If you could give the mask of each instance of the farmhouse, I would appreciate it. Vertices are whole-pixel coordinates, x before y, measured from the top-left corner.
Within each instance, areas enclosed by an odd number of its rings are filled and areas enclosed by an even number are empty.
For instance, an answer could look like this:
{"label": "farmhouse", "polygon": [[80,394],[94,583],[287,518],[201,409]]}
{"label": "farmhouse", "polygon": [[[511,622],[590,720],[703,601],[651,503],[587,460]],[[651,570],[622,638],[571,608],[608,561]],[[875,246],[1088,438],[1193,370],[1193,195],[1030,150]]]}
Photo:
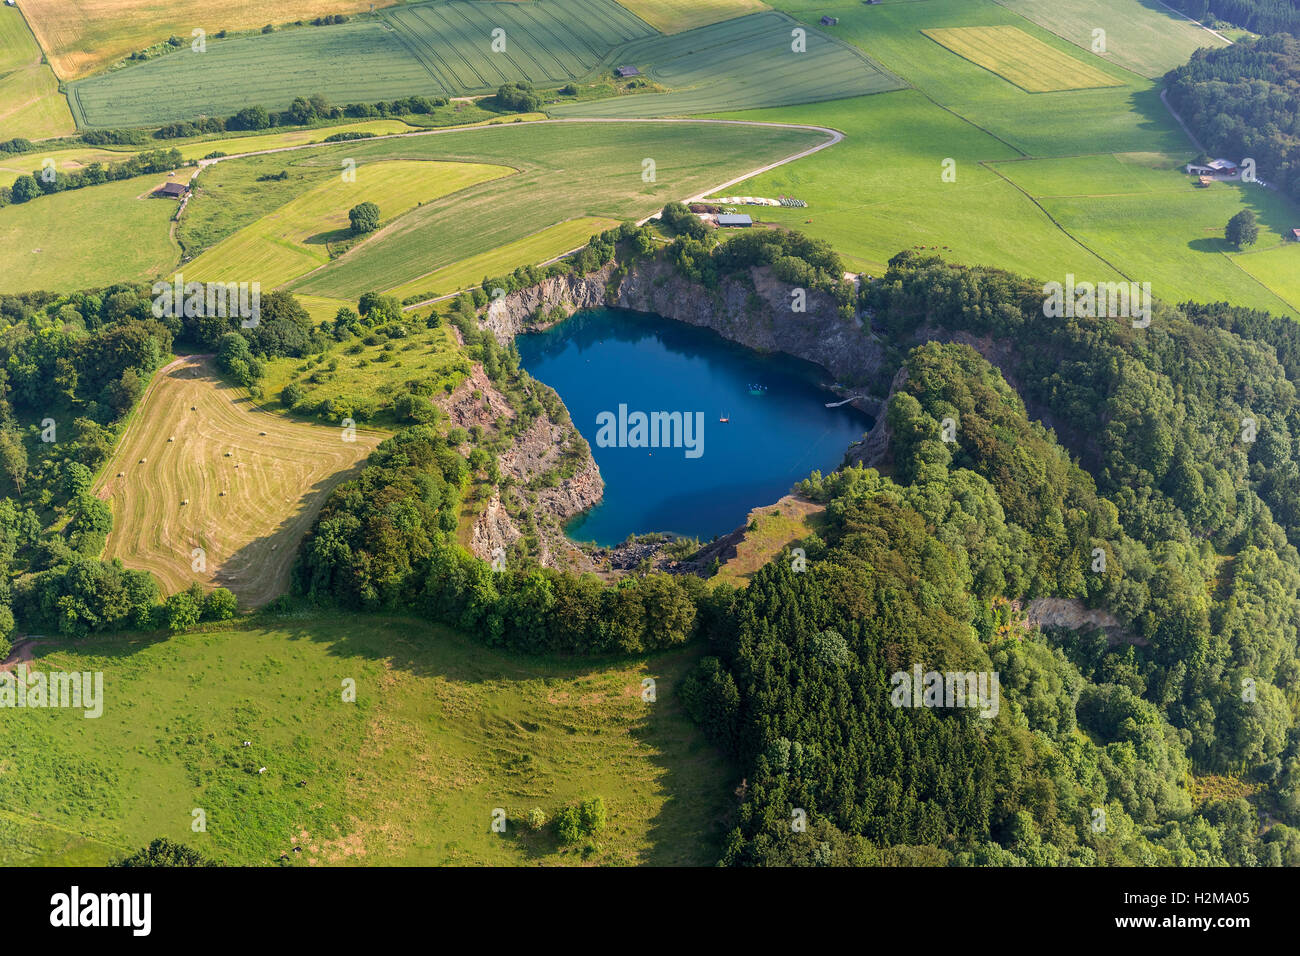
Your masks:
{"label": "farmhouse", "polygon": [[1188,164],[1186,170],[1190,175],[1213,176],[1236,176],[1238,172],[1238,165],[1226,159],[1216,159],[1204,165],[1196,164]]}
{"label": "farmhouse", "polygon": [[744,214],[728,214],[724,213],[718,215],[717,220],[718,227],[750,227],[753,225],[751,216]]}
{"label": "farmhouse", "polygon": [[155,191],[154,195],[166,198],[181,198],[185,196],[189,189],[188,183],[170,182],[163,185],[162,187]]}
{"label": "farmhouse", "polygon": [[641,75],[639,70],[634,66],[618,66],[615,71],[616,76],[620,78],[627,78]]}

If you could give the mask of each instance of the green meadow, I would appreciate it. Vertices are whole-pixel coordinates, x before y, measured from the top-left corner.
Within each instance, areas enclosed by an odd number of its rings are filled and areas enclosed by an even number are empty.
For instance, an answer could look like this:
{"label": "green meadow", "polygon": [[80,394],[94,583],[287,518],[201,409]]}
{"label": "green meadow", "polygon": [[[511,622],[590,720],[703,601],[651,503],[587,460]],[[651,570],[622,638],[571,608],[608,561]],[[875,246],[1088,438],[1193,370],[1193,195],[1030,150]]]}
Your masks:
{"label": "green meadow", "polygon": [[[32,669],[103,672],[104,708],[97,720],[69,710],[7,710],[0,754],[0,864],[104,863],[161,835],[179,840],[229,864],[339,865],[356,864],[711,864],[734,780],[732,772],[681,712],[673,691],[698,652],[685,650],[636,662],[517,658],[481,647],[452,632],[413,620],[355,616],[287,614],[235,628],[185,634],[164,640],[142,635],[104,637],[77,646],[39,648]],[[561,807],[599,794],[607,805],[608,829],[578,846],[560,847],[549,827],[534,833],[521,823],[533,806],[552,816]],[[646,677],[657,682],[655,703],[641,699]],[[492,831],[493,811],[506,811],[506,833]],[[355,682],[355,703],[343,700],[346,681]],[[205,829],[197,831],[195,810],[202,810]]]}

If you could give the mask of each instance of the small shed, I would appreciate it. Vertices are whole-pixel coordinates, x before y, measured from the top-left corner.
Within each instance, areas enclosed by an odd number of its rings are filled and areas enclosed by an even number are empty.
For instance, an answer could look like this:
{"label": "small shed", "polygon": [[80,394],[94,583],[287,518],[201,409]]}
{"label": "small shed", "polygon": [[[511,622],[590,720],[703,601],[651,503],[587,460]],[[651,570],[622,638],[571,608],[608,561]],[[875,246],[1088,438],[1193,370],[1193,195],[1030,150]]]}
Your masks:
{"label": "small shed", "polygon": [[1295,228],[1291,230],[1291,234],[1292,240],[1300,242],[1300,228]]}
{"label": "small shed", "polygon": [[820,20],[820,24],[823,26],[836,26],[838,23],[838,18],[827,15],[823,15]]}
{"label": "small shed", "polygon": [[616,67],[615,74],[618,78],[627,78],[641,75],[639,69],[634,66],[625,66]]}
{"label": "small shed", "polygon": [[717,220],[718,227],[738,227],[743,228],[753,226],[752,218],[747,214],[730,214],[724,213],[718,215]]}
{"label": "small shed", "polygon": [[188,191],[188,184],[177,182],[170,182],[163,185],[162,187],[155,191],[155,195],[167,198],[182,198]]}

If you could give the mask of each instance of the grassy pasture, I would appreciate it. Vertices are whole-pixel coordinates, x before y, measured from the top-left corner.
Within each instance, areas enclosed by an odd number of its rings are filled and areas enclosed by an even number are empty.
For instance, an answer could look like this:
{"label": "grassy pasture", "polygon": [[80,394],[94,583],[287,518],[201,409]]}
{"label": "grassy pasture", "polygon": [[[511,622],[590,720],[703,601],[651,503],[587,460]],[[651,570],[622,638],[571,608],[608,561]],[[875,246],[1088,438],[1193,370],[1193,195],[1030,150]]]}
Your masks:
{"label": "grassy pasture", "polygon": [[[209,41],[202,55],[183,50],[127,68],[78,81],[71,88],[71,105],[80,124],[91,126],[145,125],[206,115],[227,115],[257,102],[271,109],[285,108],[295,96],[321,93],[334,102],[369,102],[417,93],[459,95],[490,92],[511,79],[558,86],[589,72],[619,44],[654,32],[613,0],[548,0],[544,3],[504,3],[475,0],[448,0],[389,8],[375,18],[359,18],[345,24]],[[492,43],[494,29],[505,30],[505,50],[494,53]]]}
{"label": "grassy pasture", "polygon": [[1219,37],[1156,0],[997,0],[1005,7],[1089,52],[1093,49],[1095,29],[1105,30],[1105,52],[1100,55],[1141,76],[1156,79],[1174,67],[1185,64],[1195,50],[1202,47],[1220,47],[1226,45]]}
{"label": "grassy pasture", "polygon": [[69,134],[75,129],[66,98],[58,91],[58,82],[51,68],[43,62],[42,51],[18,8],[0,7],[0,140],[16,137],[35,139]]}
{"label": "grassy pasture", "polygon": [[[822,141],[822,134],[803,130],[730,126],[715,124],[595,123],[528,123],[418,137],[348,144],[348,155],[361,162],[385,159],[428,159],[513,164],[522,170],[516,176],[474,187],[420,207],[393,224],[380,241],[367,242],[289,287],[313,295],[354,299],[367,290],[401,287],[438,269],[493,250],[568,219],[587,217],[620,220],[646,217],[669,200],[689,196],[755,166],[792,154]],[[337,167],[336,151],[307,154],[294,165]],[[647,157],[656,161],[654,182],[643,180]]]}
{"label": "grassy pasture", "polygon": [[170,235],[170,220],[177,210],[175,201],[147,198],[147,192],[166,181],[164,175],[132,179],[38,198],[26,203],[0,207],[0,290],[8,292],[79,289],[150,278],[172,269],[179,255],[179,248]]}
{"label": "grassy pasture", "polygon": [[584,217],[552,225],[536,233],[505,244],[489,252],[477,255],[437,270],[388,291],[402,299],[419,294],[428,294],[433,297],[451,294],[479,284],[484,277],[497,277],[526,265],[537,265],[585,244],[590,237],[620,224],[617,220],[594,217]]}
{"label": "grassy pasture", "polygon": [[618,0],[621,4],[662,33],[667,34],[677,33],[725,20],[768,9],[767,5],[759,0]]}
{"label": "grassy pasture", "polygon": [[108,164],[123,161],[124,153],[93,147],[74,147],[63,149],[15,154],[0,153],[0,184],[12,186],[12,180],[20,175],[29,174],[41,168],[46,159],[53,160],[56,170],[70,172],[83,168],[93,162]]}
{"label": "grassy pasture", "polygon": [[1248,248],[1246,252],[1232,254],[1230,258],[1234,265],[1243,270],[1266,287],[1290,306],[1292,315],[1300,319],[1300,243],[1287,239],[1278,242],[1276,235],[1268,235],[1262,231],[1258,248]]}
{"label": "grassy pasture", "polygon": [[923,30],[924,34],[962,58],[991,71],[1026,91],[1033,93],[1051,92],[1121,85],[1105,73],[1073,57],[1055,49],[1012,26],[990,26]]}
{"label": "grassy pasture", "polygon": [[[336,176],[316,186],[214,246],[183,267],[187,277],[200,281],[258,281],[268,290],[300,276],[330,261],[327,242],[347,240],[351,234],[347,211],[359,203],[369,201],[378,205],[383,223],[388,224],[414,207],[466,188],[515,173],[509,166],[417,161],[393,161],[358,165],[354,182]],[[381,241],[385,225],[365,241]]]}
{"label": "grassy pasture", "polygon": [[[342,614],[266,616],[251,624],[171,637],[124,635],[38,649],[34,669],[103,671],[105,710],[97,720],[59,709],[14,711],[0,745],[0,865],[100,864],[166,835],[232,864],[339,865],[711,864],[716,858],[734,773],[681,711],[674,690],[696,659],[696,651],[680,651],[637,662],[520,658],[473,644],[454,632],[414,620]],[[560,848],[549,828],[535,835],[519,824],[530,807],[554,811],[594,794],[606,801],[608,825],[589,847]],[[509,813],[506,834],[491,832],[491,811],[499,806]],[[641,681],[650,676],[657,682],[657,702],[641,701]],[[192,809],[205,810],[207,832],[191,832]],[[343,680],[356,681],[356,703],[342,702]]]}
{"label": "grassy pasture", "polygon": [[[633,42],[618,51],[619,62],[638,66],[651,80],[669,88],[672,92],[640,94],[559,105],[551,110],[555,115],[582,117],[622,117],[687,115],[726,109],[734,110],[829,100],[898,89],[901,82],[857,49],[816,28],[804,26],[782,13],[764,12],[670,36],[657,36]],[[792,50],[792,29],[806,29],[806,52]]]}
{"label": "grassy pasture", "polygon": [[[95,494],[111,503],[115,521],[105,551],[105,558],[120,558],[129,567],[152,571],[166,592],[183,589],[192,582],[229,587],[246,608],[264,604],[285,590],[298,543],[333,487],[352,473],[383,436],[358,429],[353,442],[343,441],[340,429],[297,423],[255,407],[244,393],[221,380],[206,360],[178,359],[156,375],[96,484]],[[192,551],[200,547],[207,553],[202,568],[195,568]]]}
{"label": "grassy pasture", "polygon": [[236,30],[259,29],[268,22],[285,23],[329,14],[367,11],[371,0],[277,0],[273,7],[250,0],[172,0],[164,5],[152,0],[23,0],[22,7],[59,77],[72,80],[100,69],[123,57],[177,34],[188,42],[193,28],[203,28],[211,35],[223,29]]}

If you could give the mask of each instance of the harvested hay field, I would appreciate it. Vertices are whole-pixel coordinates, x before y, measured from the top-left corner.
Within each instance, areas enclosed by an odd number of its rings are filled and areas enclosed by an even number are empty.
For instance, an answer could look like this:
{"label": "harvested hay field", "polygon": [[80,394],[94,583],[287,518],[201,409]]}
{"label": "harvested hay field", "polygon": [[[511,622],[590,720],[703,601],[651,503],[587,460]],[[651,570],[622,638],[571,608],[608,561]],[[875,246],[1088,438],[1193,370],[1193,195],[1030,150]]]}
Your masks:
{"label": "harvested hay field", "polygon": [[[98,483],[95,494],[111,503],[115,522],[105,550],[105,559],[119,558],[129,567],[153,572],[167,594],[194,583],[230,588],[242,607],[258,607],[285,591],[297,547],[332,488],[355,474],[383,435],[358,431],[353,442],[344,442],[339,428],[296,423],[256,407],[243,391],[221,380],[207,357],[190,356],[174,360],[156,375]],[[201,562],[194,549],[203,549]]]}
{"label": "harvested hay field", "polygon": [[1000,25],[933,29],[924,29],[922,33],[960,57],[992,72],[1029,93],[1051,92],[1120,86],[1124,83],[1100,69],[1046,43],[1013,26]]}

